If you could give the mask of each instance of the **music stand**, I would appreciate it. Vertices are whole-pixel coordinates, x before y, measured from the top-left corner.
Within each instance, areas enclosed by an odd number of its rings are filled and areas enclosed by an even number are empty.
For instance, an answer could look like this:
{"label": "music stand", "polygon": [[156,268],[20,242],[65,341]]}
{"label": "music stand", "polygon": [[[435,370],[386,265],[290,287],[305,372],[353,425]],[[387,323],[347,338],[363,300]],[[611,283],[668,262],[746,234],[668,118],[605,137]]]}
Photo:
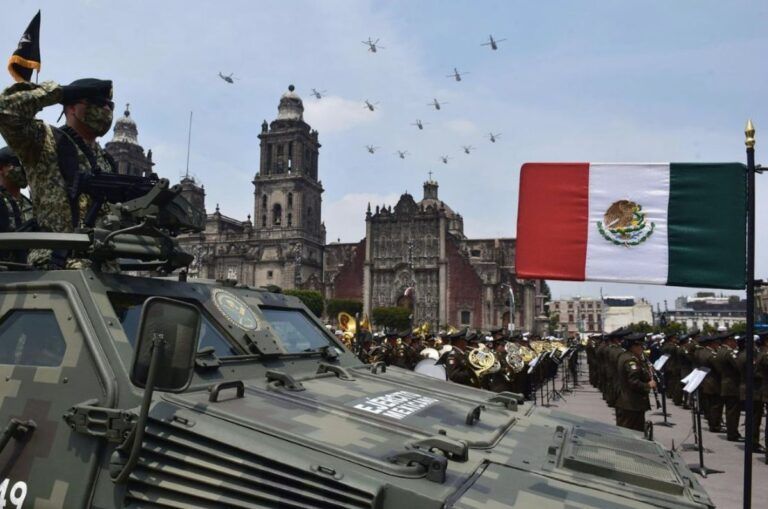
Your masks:
{"label": "music stand", "polygon": [[[534,404],[537,404],[538,399],[537,394],[536,379],[534,376],[534,371],[539,371],[535,369],[539,362],[541,357],[541,354],[530,361],[527,373],[531,378],[532,382],[532,393],[534,397]],[[542,391],[542,405],[544,404],[543,393]]]}
{"label": "music stand", "polygon": [[709,468],[704,465],[704,452],[700,406],[700,386],[702,382],[710,372],[709,368],[695,368],[690,375],[685,378],[687,382],[683,390],[689,394],[689,396],[695,395],[695,405],[694,405],[696,416],[696,429],[698,433],[698,443],[699,465],[689,465],[690,470],[701,475],[705,479],[709,474],[724,473],[724,471]]}
{"label": "music stand", "polygon": [[552,383],[552,390],[553,394],[552,399],[556,401],[559,399],[566,401],[564,397],[556,388],[556,380],[558,371],[563,362],[565,352],[559,358],[555,356],[551,350],[548,354],[552,360],[555,369],[550,378]]}

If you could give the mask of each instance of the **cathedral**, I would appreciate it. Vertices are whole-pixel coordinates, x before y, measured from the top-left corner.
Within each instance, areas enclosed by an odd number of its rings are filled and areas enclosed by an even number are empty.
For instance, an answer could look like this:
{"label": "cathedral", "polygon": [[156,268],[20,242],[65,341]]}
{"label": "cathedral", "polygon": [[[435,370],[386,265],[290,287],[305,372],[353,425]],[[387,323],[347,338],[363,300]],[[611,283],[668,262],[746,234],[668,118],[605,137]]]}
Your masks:
{"label": "cathedral", "polygon": [[[539,281],[517,280],[514,272],[515,238],[471,239],[464,234],[463,217],[438,198],[439,184],[430,177],[423,185],[423,194],[420,200],[405,192],[395,204],[369,205],[359,218],[366,223],[366,237],[356,243],[326,242],[326,232],[321,213],[323,187],[318,175],[319,134],[303,120],[303,103],[292,87],[280,97],[277,119],[261,125],[259,168],[253,179],[253,213],[243,221],[221,214],[218,203],[207,217],[205,231],[179,237],[180,244],[196,257],[189,269],[189,277],[233,280],[253,287],[276,285],[285,288],[313,289],[322,293],[326,299],[342,298],[360,301],[366,314],[377,307],[400,306],[412,311],[414,324],[429,323],[435,327],[451,325],[488,329],[505,326],[510,322],[510,288],[515,292],[513,319],[514,327],[537,331],[543,324],[543,297]],[[119,173],[139,175],[153,167],[151,154],[138,145],[138,130],[127,107],[124,116],[116,121],[113,139],[104,146],[117,162]],[[182,193],[195,205],[205,210],[205,187],[189,176],[181,180]]]}

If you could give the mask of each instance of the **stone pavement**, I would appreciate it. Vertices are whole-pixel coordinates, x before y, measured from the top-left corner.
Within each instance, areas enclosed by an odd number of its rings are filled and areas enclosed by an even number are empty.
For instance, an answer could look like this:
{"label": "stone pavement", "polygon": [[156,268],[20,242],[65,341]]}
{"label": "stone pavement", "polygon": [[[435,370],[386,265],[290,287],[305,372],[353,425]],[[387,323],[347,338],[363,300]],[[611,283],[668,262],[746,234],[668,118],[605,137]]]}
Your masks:
{"label": "stone pavement", "polygon": [[[725,471],[724,473],[710,474],[705,478],[699,476],[699,480],[715,504],[718,509],[737,509],[743,507],[742,502],[744,447],[743,442],[727,442],[724,433],[715,434],[707,431],[707,424],[703,422],[703,444],[705,448],[704,463],[706,467]],[[668,401],[667,413],[672,415],[666,419],[675,426],[666,428],[657,424],[664,421],[660,411],[656,416],[655,403],[651,395],[652,410],[646,414],[646,418],[654,423],[654,439],[668,449],[674,446],[690,466],[699,466],[698,450],[681,450],[681,444],[693,444],[691,412],[675,406]],[[579,375],[580,387],[573,388],[573,392],[563,394],[564,398],[550,403],[551,408],[592,419],[615,423],[614,411],[606,405],[598,390],[589,385],[586,358],[582,356]],[[768,466],[764,463],[764,454],[753,454],[752,464],[753,476],[752,508],[768,508]],[[742,413],[740,434],[744,435],[744,414]],[[560,389],[561,381],[555,385]]]}

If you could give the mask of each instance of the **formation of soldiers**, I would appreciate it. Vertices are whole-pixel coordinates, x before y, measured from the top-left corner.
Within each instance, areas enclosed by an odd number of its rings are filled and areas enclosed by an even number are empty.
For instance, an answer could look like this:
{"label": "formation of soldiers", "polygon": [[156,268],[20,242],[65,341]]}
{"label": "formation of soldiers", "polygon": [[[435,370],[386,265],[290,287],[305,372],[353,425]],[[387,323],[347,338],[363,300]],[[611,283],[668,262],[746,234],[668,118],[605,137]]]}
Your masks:
{"label": "formation of soldiers", "polygon": [[[725,432],[727,441],[739,442],[744,439],[738,431],[746,394],[745,382],[747,370],[752,368],[754,375],[754,453],[765,453],[764,445],[760,444],[762,420],[768,400],[768,331],[755,336],[754,366],[748,366],[744,338],[725,330],[708,336],[695,329],[685,334],[653,335],[632,332],[626,327],[607,334],[591,336],[585,348],[589,370],[589,382],[601,391],[607,405],[615,409],[617,425],[640,431],[645,430],[645,412],[651,409],[650,396],[654,394],[658,403],[658,397],[662,390],[665,397],[675,405],[689,410],[694,401],[683,389],[682,380],[698,367],[710,370],[699,387],[700,410],[708,423],[709,431],[716,433]],[[668,356],[659,373],[655,371],[653,364],[662,355]]]}
{"label": "formation of soldiers", "polygon": [[[507,391],[521,394],[532,400],[532,391],[544,381],[556,376],[559,367],[567,357],[570,373],[574,380],[576,375],[576,355],[564,355],[569,348],[574,349],[580,347],[578,343],[567,344],[563,339],[548,337],[544,338],[520,332],[511,333],[501,328],[486,332],[468,329],[430,333],[421,328],[397,333],[372,333],[365,331],[355,333],[337,329],[336,334],[364,362],[373,364],[378,362],[413,370],[422,361],[430,360],[432,364],[444,365],[447,378],[454,382],[497,392]],[[529,370],[531,363],[536,363],[536,370]],[[541,359],[540,365],[536,359]]]}

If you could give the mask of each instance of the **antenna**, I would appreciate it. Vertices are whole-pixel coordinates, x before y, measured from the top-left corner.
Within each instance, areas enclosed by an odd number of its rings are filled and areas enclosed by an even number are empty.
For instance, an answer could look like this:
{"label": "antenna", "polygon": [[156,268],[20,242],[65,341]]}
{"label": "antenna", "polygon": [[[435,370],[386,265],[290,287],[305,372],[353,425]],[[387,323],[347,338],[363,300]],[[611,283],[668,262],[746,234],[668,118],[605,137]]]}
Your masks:
{"label": "antenna", "polygon": [[188,146],[186,163],[186,167],[185,178],[188,179],[189,177],[189,163],[190,155],[191,139],[191,135],[192,121],[193,113],[194,112],[190,111],[189,125],[188,130]]}

